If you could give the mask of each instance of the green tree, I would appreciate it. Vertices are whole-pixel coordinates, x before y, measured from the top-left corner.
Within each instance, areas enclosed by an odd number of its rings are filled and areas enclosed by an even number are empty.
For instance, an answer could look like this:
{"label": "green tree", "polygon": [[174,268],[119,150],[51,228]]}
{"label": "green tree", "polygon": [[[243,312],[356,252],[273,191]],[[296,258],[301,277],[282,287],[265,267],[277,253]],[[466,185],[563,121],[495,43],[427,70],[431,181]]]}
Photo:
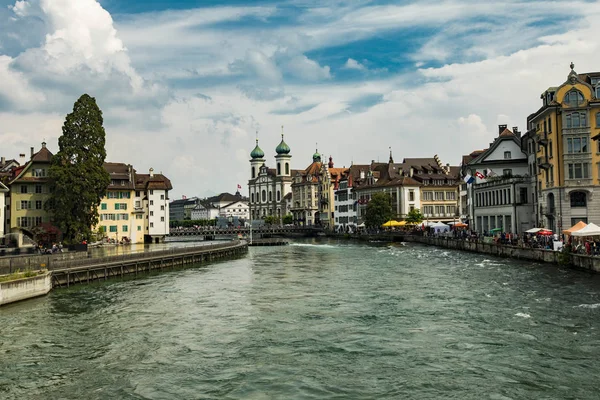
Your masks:
{"label": "green tree", "polygon": [[49,174],[51,181],[51,195],[46,207],[53,215],[54,224],[59,227],[66,242],[72,242],[91,238],[91,228],[98,223],[98,207],[110,182],[110,178],[103,166],[106,157],[105,142],[102,113],[93,97],[84,94],[74,103],[73,112],[67,115],[62,128],[62,134],[58,141],[59,150],[52,159]]}
{"label": "green tree", "polygon": [[407,223],[418,224],[422,222],[424,218],[419,209],[413,209],[407,214],[406,221]]}
{"label": "green tree", "polygon": [[293,216],[290,214],[288,214],[283,217],[283,224],[292,224],[293,222]]}
{"label": "green tree", "polygon": [[393,213],[391,205],[391,197],[385,193],[376,193],[371,196],[371,199],[367,205],[365,219],[365,225],[368,227],[379,227],[393,217]]}

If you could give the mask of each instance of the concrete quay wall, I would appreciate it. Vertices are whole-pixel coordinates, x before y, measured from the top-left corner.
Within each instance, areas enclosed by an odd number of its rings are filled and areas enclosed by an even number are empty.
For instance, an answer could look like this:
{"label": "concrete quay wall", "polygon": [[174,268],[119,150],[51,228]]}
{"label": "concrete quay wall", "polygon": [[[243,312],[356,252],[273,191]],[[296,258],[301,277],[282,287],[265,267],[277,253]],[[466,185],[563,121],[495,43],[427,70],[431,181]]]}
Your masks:
{"label": "concrete quay wall", "polygon": [[53,287],[69,286],[74,284],[89,283],[95,281],[130,275],[135,276],[155,271],[170,270],[190,264],[203,263],[240,256],[248,252],[248,242],[241,240],[236,240],[230,242],[192,247],[178,248],[169,250],[96,258],[89,258],[82,260],[68,260],[61,263],[55,263],[49,268],[52,273],[52,283]]}
{"label": "concrete quay wall", "polygon": [[51,290],[52,287],[51,272],[46,272],[34,277],[27,277],[11,281],[4,282],[0,282],[0,306],[6,304],[40,296],[45,295]]}
{"label": "concrete quay wall", "polygon": [[59,253],[44,255],[37,254],[35,255],[30,255],[8,256],[0,257],[0,275],[13,273],[19,270],[23,271],[29,269],[33,270],[48,269],[55,264],[57,265],[61,265],[65,262],[76,260],[84,260],[88,258],[87,252],[65,252],[63,253]]}
{"label": "concrete quay wall", "polygon": [[[346,238],[356,239],[364,241],[414,242],[419,243],[452,249],[474,252],[502,257],[506,257],[525,260],[555,264],[560,264],[561,253],[551,250],[530,248],[469,241],[455,239],[451,237],[430,237],[414,235],[400,234],[378,234],[376,235],[343,236]],[[570,254],[568,261],[563,260],[563,265],[595,272],[600,272],[600,257],[596,257],[578,254]],[[333,235],[336,237],[342,237],[339,235]]]}

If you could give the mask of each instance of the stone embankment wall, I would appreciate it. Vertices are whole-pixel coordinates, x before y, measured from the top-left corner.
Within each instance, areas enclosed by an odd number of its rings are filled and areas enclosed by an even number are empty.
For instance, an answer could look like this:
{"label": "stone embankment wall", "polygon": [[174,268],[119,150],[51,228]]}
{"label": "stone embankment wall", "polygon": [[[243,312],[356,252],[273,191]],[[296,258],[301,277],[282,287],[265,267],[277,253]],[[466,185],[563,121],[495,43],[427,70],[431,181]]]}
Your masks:
{"label": "stone embankment wall", "polygon": [[[393,237],[408,242],[415,242],[447,248],[475,252],[503,257],[507,257],[548,263],[559,264],[559,259],[560,253],[555,251],[542,249],[537,249],[505,245],[499,245],[490,243],[472,242],[452,238],[438,237],[428,237],[412,235],[407,235],[403,236]],[[595,257],[577,254],[570,254],[570,265],[573,267],[590,270],[596,272],[600,272],[600,257]]]}
{"label": "stone embankment wall", "polygon": [[42,274],[34,277],[29,277],[6,282],[0,282],[0,305],[16,302],[22,300],[41,296],[47,294],[52,288],[51,272],[46,272]]}
{"label": "stone embankment wall", "polygon": [[44,269],[49,269],[54,265],[62,265],[67,261],[87,259],[88,255],[87,252],[65,252],[46,255],[31,255],[9,256],[0,257],[0,275],[5,274],[9,274],[18,270],[23,271],[29,269],[33,270]]}

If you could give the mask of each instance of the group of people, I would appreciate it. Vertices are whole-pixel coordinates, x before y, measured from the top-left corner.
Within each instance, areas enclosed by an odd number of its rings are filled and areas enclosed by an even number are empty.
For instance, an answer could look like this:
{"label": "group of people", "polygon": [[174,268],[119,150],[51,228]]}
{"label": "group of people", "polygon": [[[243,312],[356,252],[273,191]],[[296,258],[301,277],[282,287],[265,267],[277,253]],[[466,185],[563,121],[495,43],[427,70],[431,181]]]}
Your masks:
{"label": "group of people", "polygon": [[59,243],[53,243],[51,247],[45,247],[43,243],[38,245],[38,250],[40,254],[47,254],[62,253],[63,251],[63,247],[62,242],[57,242]]}

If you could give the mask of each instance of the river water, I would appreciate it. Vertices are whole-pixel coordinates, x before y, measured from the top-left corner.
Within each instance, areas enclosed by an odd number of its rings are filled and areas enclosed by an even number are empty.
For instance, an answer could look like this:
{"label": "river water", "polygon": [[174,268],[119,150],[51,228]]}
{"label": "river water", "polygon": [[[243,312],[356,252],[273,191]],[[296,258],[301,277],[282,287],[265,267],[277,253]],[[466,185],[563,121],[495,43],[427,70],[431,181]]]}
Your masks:
{"label": "river water", "polygon": [[494,399],[598,399],[600,368],[600,277],[588,273],[413,244],[397,245],[358,244],[323,240],[298,242],[285,247],[251,248],[248,257],[144,277],[55,290],[48,296],[0,308],[0,399]]}

